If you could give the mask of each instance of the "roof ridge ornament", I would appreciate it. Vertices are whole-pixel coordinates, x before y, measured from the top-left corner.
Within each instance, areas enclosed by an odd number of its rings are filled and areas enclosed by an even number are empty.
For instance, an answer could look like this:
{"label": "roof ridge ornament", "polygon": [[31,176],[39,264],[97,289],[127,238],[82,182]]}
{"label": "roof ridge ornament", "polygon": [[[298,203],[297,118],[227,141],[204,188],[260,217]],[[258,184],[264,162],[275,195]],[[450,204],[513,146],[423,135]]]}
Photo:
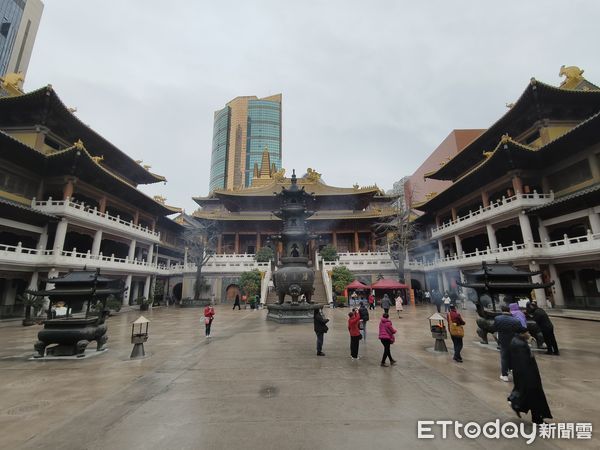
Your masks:
{"label": "roof ridge ornament", "polygon": [[583,73],[585,71],[576,66],[568,66],[562,65],[559,72],[559,76],[562,77],[564,76],[565,78],[561,83],[559,87],[565,89],[575,89],[580,82],[584,80]]}
{"label": "roof ridge ornament", "polygon": [[79,150],[86,150],[86,149],[82,140],[80,139],[78,139],[75,143],[74,141],[73,147],[74,147]]}

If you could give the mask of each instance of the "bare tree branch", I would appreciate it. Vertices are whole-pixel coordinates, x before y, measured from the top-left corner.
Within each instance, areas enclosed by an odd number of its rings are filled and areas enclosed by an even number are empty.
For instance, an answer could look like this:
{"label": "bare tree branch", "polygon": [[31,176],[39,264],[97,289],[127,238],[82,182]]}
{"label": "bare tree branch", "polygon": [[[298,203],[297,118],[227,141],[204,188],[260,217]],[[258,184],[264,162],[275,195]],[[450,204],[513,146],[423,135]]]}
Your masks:
{"label": "bare tree branch", "polygon": [[184,241],[188,251],[188,261],[193,262],[196,266],[196,272],[194,290],[194,300],[199,300],[203,283],[202,270],[204,266],[210,259],[215,254],[218,237],[218,225],[215,221],[195,219],[193,225],[189,225],[183,236]]}

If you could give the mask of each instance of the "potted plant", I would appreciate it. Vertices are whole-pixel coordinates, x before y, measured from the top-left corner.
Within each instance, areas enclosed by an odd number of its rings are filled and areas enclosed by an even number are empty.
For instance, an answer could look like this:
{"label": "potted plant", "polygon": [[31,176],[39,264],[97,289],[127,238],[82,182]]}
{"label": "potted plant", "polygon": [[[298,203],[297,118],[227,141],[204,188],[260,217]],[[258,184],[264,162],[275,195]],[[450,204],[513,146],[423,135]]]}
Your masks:
{"label": "potted plant", "polygon": [[35,296],[28,294],[22,294],[17,296],[17,300],[23,303],[25,307],[25,317],[22,322],[23,326],[30,326],[35,324],[37,322],[31,317],[33,308],[33,317],[37,316],[38,312],[43,308],[44,302],[44,298],[39,296]]}
{"label": "potted plant", "polygon": [[117,313],[121,310],[122,304],[122,302],[113,295],[112,294],[107,297],[106,306],[106,308],[110,311],[112,316],[112,312],[117,312]]}
{"label": "potted plant", "polygon": [[140,308],[140,311],[146,311],[149,309],[149,305],[150,303],[146,297],[141,296],[143,297],[138,297],[136,300],[136,304],[138,304]]}

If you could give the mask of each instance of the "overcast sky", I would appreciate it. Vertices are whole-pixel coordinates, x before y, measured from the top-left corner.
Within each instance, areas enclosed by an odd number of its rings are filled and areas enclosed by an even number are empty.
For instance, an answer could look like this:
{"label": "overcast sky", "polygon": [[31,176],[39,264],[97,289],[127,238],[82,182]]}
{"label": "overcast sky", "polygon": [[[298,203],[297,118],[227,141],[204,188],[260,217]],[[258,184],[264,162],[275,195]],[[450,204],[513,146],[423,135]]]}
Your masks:
{"label": "overcast sky", "polygon": [[262,1],[44,0],[45,7],[25,85],[27,91],[51,83],[67,106],[77,107],[79,118],[135,159],[143,159],[155,172],[166,176],[169,183],[143,188],[147,193],[165,195],[168,203],[192,211],[196,206],[190,197],[207,194],[214,111],[236,96],[283,94],[283,167],[303,173],[308,166],[320,171],[328,184],[343,186],[377,184],[387,190],[402,176],[413,172],[453,128],[486,128],[506,111],[505,103],[515,101],[532,77],[558,86],[560,65],[580,65],[589,81],[600,84],[600,61],[597,48],[600,1],[440,1],[414,2],[395,0]]}

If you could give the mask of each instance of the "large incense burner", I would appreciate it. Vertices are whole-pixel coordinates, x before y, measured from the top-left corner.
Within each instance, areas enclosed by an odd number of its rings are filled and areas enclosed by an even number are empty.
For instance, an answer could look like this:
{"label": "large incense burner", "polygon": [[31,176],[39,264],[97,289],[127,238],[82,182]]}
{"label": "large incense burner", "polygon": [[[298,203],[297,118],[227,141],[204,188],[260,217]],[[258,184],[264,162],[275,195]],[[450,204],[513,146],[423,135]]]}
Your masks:
{"label": "large incense burner", "polygon": [[[109,295],[121,296],[123,292],[122,281],[101,277],[97,271],[77,271],[71,272],[64,276],[50,280],[55,288],[43,291],[30,291],[30,295],[47,296],[50,300],[50,305],[58,302],[62,303],[65,314],[61,316],[56,315],[57,310],[48,307],[48,316],[44,323],[44,327],[38,334],[38,340],[34,346],[36,352],[34,358],[41,358],[47,356],[72,356],[83,357],[86,349],[91,341],[96,341],[96,351],[104,351],[108,338],[105,320],[108,314],[106,307],[106,301]],[[86,308],[85,317],[71,317],[70,311],[84,307]],[[90,309],[92,305],[96,311],[95,315],[90,315]]]}
{"label": "large incense burner", "polygon": [[[322,308],[322,305],[314,305],[312,297],[314,290],[314,271],[309,267],[308,248],[309,235],[306,225],[306,219],[315,213],[307,208],[314,201],[314,197],[298,186],[295,171],[291,178],[291,186],[282,190],[277,196],[280,201],[280,209],[273,213],[283,221],[283,227],[281,235],[274,237],[281,242],[283,247],[283,254],[280,260],[280,265],[273,275],[274,284],[278,299],[278,304],[266,305],[269,310],[268,319],[280,322],[295,322],[312,321],[314,308]],[[286,302],[286,296],[290,296],[290,300]]]}
{"label": "large incense burner", "polygon": [[[488,344],[488,333],[493,335],[496,331],[493,318],[502,313],[495,307],[502,294],[504,297],[504,302],[527,298],[531,300],[531,291],[551,286],[555,283],[533,283],[530,278],[541,273],[518,269],[509,264],[488,264],[484,262],[481,269],[464,272],[466,282],[457,282],[459,286],[475,289],[478,298],[475,303],[479,317],[476,322],[478,327],[477,332],[482,344]],[[528,318],[527,323],[527,328],[530,334],[536,341],[537,347],[541,348],[543,344],[543,337],[536,322]],[[481,300],[484,296],[490,298],[492,309],[485,308]]]}

